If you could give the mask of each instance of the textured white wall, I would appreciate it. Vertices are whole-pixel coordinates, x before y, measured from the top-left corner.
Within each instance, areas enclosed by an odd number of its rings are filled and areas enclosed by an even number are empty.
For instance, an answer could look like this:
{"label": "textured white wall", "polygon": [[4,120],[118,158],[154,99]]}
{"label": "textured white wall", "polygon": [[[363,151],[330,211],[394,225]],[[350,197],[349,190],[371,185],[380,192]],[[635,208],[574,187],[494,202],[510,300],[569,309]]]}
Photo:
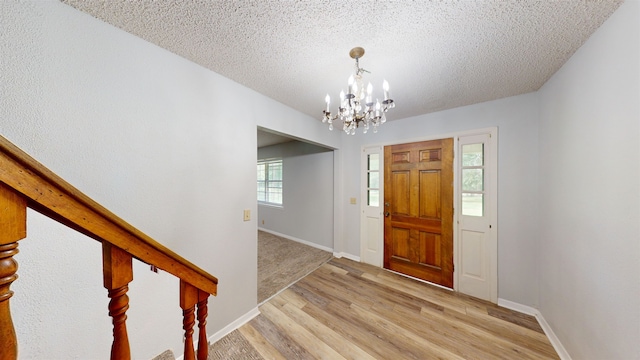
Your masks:
{"label": "textured white wall", "polygon": [[[256,308],[256,221],[242,222],[243,208],[257,213],[255,188],[256,132],[257,117],[269,114],[283,123],[312,123],[309,118],[259,94],[155,46],[57,2],[0,2],[0,133],[82,191],[135,226],[219,278],[219,296],[210,300],[209,335]],[[107,358],[111,339],[106,290],[102,289],[100,244],[30,212],[28,238],[20,242],[19,279],[12,287],[16,293],[11,303],[19,339],[20,358]],[[177,281],[166,274],[152,274],[145,265],[136,264],[130,290],[129,327],[134,358],[149,358],[169,348],[181,354],[182,334]],[[291,131],[305,133],[304,128]]]}
{"label": "textured white wall", "polygon": [[333,203],[334,187],[333,164],[333,151],[302,142],[290,142],[283,144],[265,147],[258,149],[258,159],[281,157],[283,161],[283,200],[284,204],[283,208],[262,205],[258,205],[258,226],[270,230],[319,245],[325,248],[333,249]]}
{"label": "textured white wall", "polygon": [[[335,242],[346,252],[359,255],[359,205],[349,205],[348,197],[359,197],[360,146],[411,141],[448,133],[491,126],[499,126],[499,297],[539,308],[573,356],[639,357],[640,320],[638,198],[638,83],[638,21],[640,12],[637,2],[627,2],[542,90],[542,122],[538,128],[539,94],[529,94],[387,123],[380,133],[342,137],[302,114],[57,2],[4,2],[0,3],[0,133],[112,211],[220,278],[220,295],[211,301],[209,333],[216,331],[256,306],[255,241],[256,221],[242,223],[242,209],[255,210],[255,135],[256,125],[339,149],[342,140],[344,148],[338,152],[337,217],[345,215]],[[28,238],[20,243],[20,279],[13,284],[12,308],[20,339],[20,358],[104,358],[109,351],[110,333],[106,292],[101,286],[100,245],[30,211]],[[170,347],[181,352],[181,323],[176,280],[165,274],[153,274],[137,263],[130,292],[129,326],[134,356],[146,359]],[[582,164],[592,170],[594,163],[614,181],[604,184],[605,177],[593,176],[576,183]],[[595,206],[575,207],[584,201],[583,193],[589,193]],[[594,158],[588,161],[577,155],[585,153]]]}
{"label": "textured white wall", "polygon": [[[383,125],[378,133],[357,134],[353,136],[344,135],[343,142],[344,167],[342,179],[344,190],[342,202],[345,216],[344,226],[345,252],[356,255],[360,254],[360,172],[360,148],[364,145],[387,144],[416,141],[468,130],[497,126],[499,135],[498,150],[498,277],[499,297],[531,306],[537,306],[537,244],[538,237],[537,220],[538,216],[537,193],[537,147],[538,141],[537,124],[538,112],[537,108],[538,100],[536,92],[460,108],[389,122]],[[351,196],[358,199],[358,205],[350,205],[348,200]]]}
{"label": "textured white wall", "polygon": [[627,0],[541,89],[540,162],[540,310],[573,359],[640,359],[640,190],[640,134],[640,3]]}

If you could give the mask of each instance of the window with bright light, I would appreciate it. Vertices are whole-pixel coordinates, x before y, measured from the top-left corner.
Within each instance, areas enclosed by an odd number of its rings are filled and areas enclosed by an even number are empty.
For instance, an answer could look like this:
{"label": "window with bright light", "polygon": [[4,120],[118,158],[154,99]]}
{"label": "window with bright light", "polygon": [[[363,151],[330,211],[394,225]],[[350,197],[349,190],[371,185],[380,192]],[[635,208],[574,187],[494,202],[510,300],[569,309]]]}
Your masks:
{"label": "window with bright light", "polygon": [[369,154],[367,164],[367,206],[379,207],[380,185],[380,178],[379,159],[380,155],[376,153],[377,154]]}
{"label": "window with bright light", "polygon": [[484,217],[484,197],[485,193],[484,182],[484,171],[485,167],[484,158],[484,143],[478,143],[476,144],[466,144],[462,146],[462,199],[462,215]]}
{"label": "window with bright light", "polygon": [[258,202],[270,205],[282,206],[283,202],[282,192],[283,188],[282,173],[283,175],[283,166],[281,158],[274,160],[263,160],[258,162],[257,167],[257,172],[258,176],[257,181],[257,196]]}

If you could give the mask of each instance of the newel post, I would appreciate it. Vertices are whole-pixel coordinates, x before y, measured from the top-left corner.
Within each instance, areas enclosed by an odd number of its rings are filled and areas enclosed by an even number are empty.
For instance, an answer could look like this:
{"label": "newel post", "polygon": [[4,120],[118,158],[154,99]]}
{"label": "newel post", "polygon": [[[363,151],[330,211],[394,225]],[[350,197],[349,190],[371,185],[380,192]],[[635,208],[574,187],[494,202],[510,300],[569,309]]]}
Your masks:
{"label": "newel post", "polygon": [[104,241],[102,242],[103,251],[103,268],[104,286],[108,291],[108,296],[111,299],[108,306],[109,314],[113,319],[113,340],[111,352],[111,359],[122,359],[126,360],[131,358],[130,349],[126,325],[126,312],[129,307],[129,299],[127,295],[128,285],[133,279],[132,266],[132,255],[123,250]]}
{"label": "newel post", "polygon": [[12,190],[3,183],[0,183],[0,360],[17,359],[18,352],[16,335],[10,311],[9,300],[14,292],[10,290],[10,286],[18,277],[17,273],[18,265],[13,256],[18,253],[18,241],[26,237],[26,200]]}

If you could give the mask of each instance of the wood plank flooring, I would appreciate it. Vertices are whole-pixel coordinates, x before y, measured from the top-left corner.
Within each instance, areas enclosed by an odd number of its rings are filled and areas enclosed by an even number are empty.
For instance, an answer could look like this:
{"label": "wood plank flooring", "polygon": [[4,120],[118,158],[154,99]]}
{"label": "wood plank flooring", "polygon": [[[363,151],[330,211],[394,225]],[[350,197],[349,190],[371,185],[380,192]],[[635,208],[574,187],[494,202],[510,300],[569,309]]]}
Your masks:
{"label": "wood plank flooring", "polygon": [[238,330],[265,359],[559,359],[535,318],[502,308],[490,303],[441,289],[371,266],[342,258],[332,260],[259,307],[262,313]]}

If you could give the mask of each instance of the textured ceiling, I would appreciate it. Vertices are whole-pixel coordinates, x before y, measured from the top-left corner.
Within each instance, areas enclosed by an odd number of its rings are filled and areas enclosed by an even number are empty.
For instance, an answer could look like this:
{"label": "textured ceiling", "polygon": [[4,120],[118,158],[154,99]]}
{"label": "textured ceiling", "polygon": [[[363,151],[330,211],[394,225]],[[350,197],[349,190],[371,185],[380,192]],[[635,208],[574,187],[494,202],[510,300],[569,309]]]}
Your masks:
{"label": "textured ceiling", "polygon": [[62,0],[67,4],[225,76],[320,120],[327,92],[336,100],[341,89],[346,89],[347,79],[354,69],[354,62],[348,55],[350,48],[360,46],[367,50],[359,65],[372,73],[363,76],[374,84],[374,97],[381,97],[381,81],[386,78],[391,86],[391,96],[398,106],[386,116],[392,120],[467,105],[537,90],[549,79],[620,4],[622,0],[504,1],[447,1],[307,0],[192,0]]}

